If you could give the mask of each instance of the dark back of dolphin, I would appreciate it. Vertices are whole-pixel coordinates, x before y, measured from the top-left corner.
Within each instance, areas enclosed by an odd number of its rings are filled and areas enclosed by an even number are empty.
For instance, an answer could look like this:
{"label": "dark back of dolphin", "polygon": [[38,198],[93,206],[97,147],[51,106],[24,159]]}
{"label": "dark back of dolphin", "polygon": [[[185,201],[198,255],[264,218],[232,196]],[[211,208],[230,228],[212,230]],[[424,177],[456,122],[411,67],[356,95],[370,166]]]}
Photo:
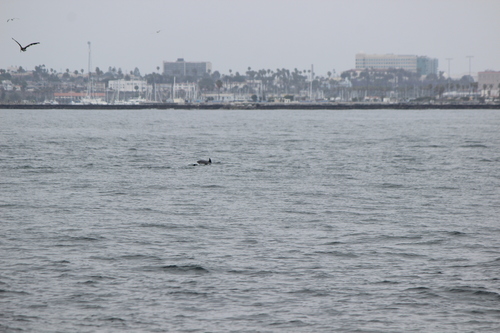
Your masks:
{"label": "dark back of dolphin", "polygon": [[197,163],[200,164],[207,165],[212,163],[211,160],[211,158],[209,158],[207,162],[207,160],[198,160]]}

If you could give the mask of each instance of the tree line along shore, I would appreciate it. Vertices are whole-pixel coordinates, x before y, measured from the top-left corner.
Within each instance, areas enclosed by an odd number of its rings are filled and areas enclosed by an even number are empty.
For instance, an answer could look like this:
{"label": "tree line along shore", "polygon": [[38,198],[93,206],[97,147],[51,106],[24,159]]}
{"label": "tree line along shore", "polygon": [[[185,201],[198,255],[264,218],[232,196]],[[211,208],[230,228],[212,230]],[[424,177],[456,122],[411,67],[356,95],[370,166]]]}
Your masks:
{"label": "tree line along shore", "polygon": [[[446,78],[443,72],[423,76],[401,69],[376,70],[372,69],[344,71],[338,75],[330,71],[324,76],[315,75],[312,71],[295,69],[253,70],[249,67],[245,74],[235,73],[222,74],[218,71],[197,74],[176,76],[161,74],[157,66],[158,73],[152,73],[142,76],[137,68],[127,73],[111,67],[105,72],[97,68],[89,74],[82,70],[59,72],[41,65],[32,70],[26,70],[21,67],[0,70],[0,104],[68,104],[81,103],[84,96],[101,99],[107,104],[122,104],[131,100],[138,100],[143,104],[163,103],[168,104],[190,104],[189,108],[205,103],[220,104],[244,102],[258,104],[262,107],[267,103],[287,104],[291,102],[305,105],[301,108],[324,108],[328,106],[306,106],[310,103],[330,103],[329,108],[349,107],[347,103],[363,103],[367,104],[382,103],[387,105],[410,104],[428,105],[449,104],[463,105],[500,103],[500,98],[494,94],[500,87],[479,86],[470,75],[466,75],[459,79]],[[118,88],[117,82],[129,88]]]}

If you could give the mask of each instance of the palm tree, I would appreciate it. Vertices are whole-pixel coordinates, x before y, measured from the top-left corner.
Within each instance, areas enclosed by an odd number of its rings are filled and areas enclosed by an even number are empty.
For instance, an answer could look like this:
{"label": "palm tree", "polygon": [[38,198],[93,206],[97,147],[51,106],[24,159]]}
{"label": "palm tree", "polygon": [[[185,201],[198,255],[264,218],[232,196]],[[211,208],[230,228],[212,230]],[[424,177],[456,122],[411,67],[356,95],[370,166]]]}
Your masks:
{"label": "palm tree", "polygon": [[223,83],[220,79],[215,82],[217,83],[215,83],[218,90],[218,100],[220,100],[220,90],[223,85]]}

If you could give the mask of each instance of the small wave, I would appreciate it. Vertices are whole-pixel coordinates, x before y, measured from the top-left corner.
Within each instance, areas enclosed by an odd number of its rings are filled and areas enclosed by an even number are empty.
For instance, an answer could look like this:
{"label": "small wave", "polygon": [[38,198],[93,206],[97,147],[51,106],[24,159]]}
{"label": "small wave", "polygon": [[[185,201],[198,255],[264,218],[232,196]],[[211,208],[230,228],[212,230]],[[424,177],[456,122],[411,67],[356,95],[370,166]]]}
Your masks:
{"label": "small wave", "polygon": [[375,284],[398,284],[401,282],[386,280],[382,280],[384,281],[375,282]]}
{"label": "small wave", "polygon": [[100,280],[112,280],[116,279],[114,277],[99,275],[91,275],[90,278]]}
{"label": "small wave", "polygon": [[380,186],[380,187],[385,188],[403,188],[404,186],[400,184],[386,183],[382,183]]}
{"label": "small wave", "polygon": [[407,161],[414,162],[418,160],[414,157],[405,156],[401,155],[395,155],[394,157],[401,161]]}
{"label": "small wave", "polygon": [[436,239],[434,240],[430,240],[421,242],[411,243],[406,244],[408,245],[434,245],[443,243],[446,240],[442,239]]}
{"label": "small wave", "polygon": [[139,225],[141,226],[139,227],[147,228],[151,228],[170,229],[174,229],[183,228],[183,227],[177,224],[167,223],[162,224],[158,223],[143,223]]}
{"label": "small wave", "polygon": [[259,243],[258,240],[254,239],[245,239],[241,241],[243,242],[241,243],[248,244],[254,245]]}
{"label": "small wave", "polygon": [[460,146],[462,148],[487,148],[489,147],[483,144],[469,144]]}
{"label": "small wave", "polygon": [[425,287],[414,287],[412,288],[405,289],[405,292],[415,293],[426,296],[425,297],[425,298],[430,297],[441,297],[440,295],[433,290],[429,288]]}
{"label": "small wave", "polygon": [[407,291],[416,291],[420,292],[425,291],[430,291],[431,289],[427,287],[411,287],[413,288],[408,288],[404,290]]}
{"label": "small wave", "polygon": [[83,243],[92,242],[99,242],[106,239],[105,237],[97,236],[98,237],[84,236],[62,236],[57,238],[58,242],[58,243],[54,244],[55,247],[74,247],[79,246]]}
{"label": "small wave", "polygon": [[426,255],[423,255],[415,253],[406,253],[398,252],[400,253],[393,252],[389,252],[385,254],[392,256],[396,256],[406,258],[413,258],[426,257]]}
{"label": "small wave", "polygon": [[32,169],[36,168],[30,165],[20,165],[13,168],[16,169],[20,169],[18,170],[27,169]]}
{"label": "small wave", "polygon": [[179,291],[171,291],[167,293],[170,295],[180,295],[195,296],[206,297],[209,295],[206,293],[198,292],[190,290],[181,290]]}
{"label": "small wave", "polygon": [[55,169],[51,167],[39,167],[28,165],[24,165],[16,167],[13,169],[24,170],[25,170],[30,173],[55,173],[59,172]]}
{"label": "small wave", "polygon": [[269,276],[274,275],[274,273],[273,271],[265,270],[260,270],[258,271],[257,271],[250,273],[250,276]]}
{"label": "small wave", "polygon": [[294,328],[311,326],[311,324],[304,322],[300,320],[292,320],[290,321],[283,321],[275,322],[268,324],[271,326],[283,328]]}
{"label": "small wave", "polygon": [[383,235],[379,237],[386,240],[418,240],[422,239],[422,236],[418,235],[409,235],[405,236],[403,235],[399,236],[395,235]]}
{"label": "small wave", "polygon": [[116,257],[112,257],[96,256],[90,256],[90,259],[96,260],[109,261],[116,261],[117,259]]}
{"label": "small wave", "polygon": [[13,318],[14,321],[27,322],[35,321],[39,321],[40,319],[40,317],[35,316],[19,315],[15,315]]}
{"label": "small wave", "polygon": [[98,283],[97,282],[97,281],[92,280],[88,280],[83,282],[79,282],[76,284],[87,285],[92,286]]}
{"label": "small wave", "polygon": [[345,243],[337,241],[331,241],[333,242],[329,242],[321,245],[328,245],[326,246],[335,245],[341,245]]}
{"label": "small wave", "polygon": [[3,298],[4,297],[7,295],[30,295],[30,293],[22,291],[14,291],[12,290],[0,289],[0,294]]}
{"label": "small wave", "polygon": [[232,274],[243,275],[247,275],[253,277],[270,276],[276,274],[275,272],[267,270],[256,270],[256,268],[250,267],[249,267],[245,269],[236,269],[228,270],[228,273]]}
{"label": "small wave", "polygon": [[131,254],[129,255],[124,255],[119,257],[120,259],[131,260],[160,260],[162,259],[156,256],[147,255],[139,254]]}
{"label": "small wave", "polygon": [[148,271],[161,271],[171,273],[182,274],[189,273],[200,274],[209,273],[209,271],[201,266],[195,265],[169,265],[165,266],[149,266],[143,267],[143,270]]}
{"label": "small wave", "polygon": [[495,259],[491,261],[485,263],[484,265],[487,266],[500,266],[500,258],[496,258],[498,259]]}
{"label": "small wave", "polygon": [[374,223],[382,221],[380,220],[382,219],[371,217],[369,218],[368,218],[360,220],[360,222],[367,223]]}
{"label": "small wave", "polygon": [[499,293],[486,290],[484,290],[484,288],[477,289],[477,288],[470,287],[464,286],[466,287],[462,287],[448,288],[446,291],[453,294],[468,296],[477,298],[493,300],[497,301],[500,300],[500,295]]}
{"label": "small wave", "polygon": [[171,166],[159,165],[145,165],[138,168],[142,169],[163,170],[172,169],[172,167]]}
{"label": "small wave", "polygon": [[84,183],[76,183],[78,184],[74,184],[69,187],[72,189],[86,189],[91,188],[95,185]]}
{"label": "small wave", "polygon": [[303,215],[315,215],[318,213],[310,211],[305,211],[289,210],[283,210],[284,213],[298,214]]}
{"label": "small wave", "polygon": [[461,188],[457,187],[443,186],[437,186],[439,187],[435,187],[435,189],[440,190],[458,190]]}
{"label": "small wave", "polygon": [[68,236],[60,238],[62,241],[79,242],[81,241],[86,242],[90,242],[99,241],[105,239],[105,237],[100,236],[96,237],[84,236]]}
{"label": "small wave", "polygon": [[467,234],[459,231],[446,231],[445,234],[452,236],[467,236]]}
{"label": "small wave", "polygon": [[221,188],[221,189],[225,188],[225,186],[217,185],[203,185],[201,186],[200,187],[200,188],[215,189]]}
{"label": "small wave", "polygon": [[497,317],[500,315],[500,309],[484,309],[480,310],[478,309],[475,309],[471,310],[465,310],[465,312],[474,315],[485,315],[490,314]]}
{"label": "small wave", "polygon": [[98,192],[100,195],[105,196],[110,196],[121,195],[125,195],[129,194],[129,193],[117,191],[102,191]]}
{"label": "small wave", "polygon": [[267,313],[256,313],[254,314],[247,314],[234,316],[228,317],[229,320],[234,321],[263,321],[271,316]]}
{"label": "small wave", "polygon": [[332,251],[317,251],[316,254],[327,255],[338,257],[352,258],[356,258],[360,256],[350,252]]}
{"label": "small wave", "polygon": [[12,204],[0,204],[0,208],[22,208],[26,207],[24,205]]}
{"label": "small wave", "polygon": [[[93,317],[89,317],[85,318],[85,322],[96,322],[94,321],[109,323],[114,326],[127,327],[126,320],[118,317],[110,317],[112,316],[107,317],[103,317],[97,318],[94,316]],[[106,324],[105,324],[103,325],[108,325]]]}
{"label": "small wave", "polygon": [[61,260],[53,262],[53,264],[58,265],[63,265],[70,264],[71,262],[67,260]]}
{"label": "small wave", "polygon": [[179,272],[191,272],[204,273],[208,273],[209,271],[201,266],[195,265],[183,265],[179,266],[175,265],[168,265],[162,267],[162,270],[166,271]]}

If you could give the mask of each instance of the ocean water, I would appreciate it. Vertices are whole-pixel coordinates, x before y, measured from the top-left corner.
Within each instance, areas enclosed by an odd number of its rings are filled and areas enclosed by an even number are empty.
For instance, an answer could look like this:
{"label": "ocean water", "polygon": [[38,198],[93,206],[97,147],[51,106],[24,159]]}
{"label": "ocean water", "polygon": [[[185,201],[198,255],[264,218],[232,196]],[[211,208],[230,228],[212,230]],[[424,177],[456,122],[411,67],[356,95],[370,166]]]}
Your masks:
{"label": "ocean water", "polygon": [[[213,110],[0,110],[0,332],[500,332],[500,114],[498,110],[423,110],[271,111]],[[194,166],[200,158],[213,160],[210,166]]]}

